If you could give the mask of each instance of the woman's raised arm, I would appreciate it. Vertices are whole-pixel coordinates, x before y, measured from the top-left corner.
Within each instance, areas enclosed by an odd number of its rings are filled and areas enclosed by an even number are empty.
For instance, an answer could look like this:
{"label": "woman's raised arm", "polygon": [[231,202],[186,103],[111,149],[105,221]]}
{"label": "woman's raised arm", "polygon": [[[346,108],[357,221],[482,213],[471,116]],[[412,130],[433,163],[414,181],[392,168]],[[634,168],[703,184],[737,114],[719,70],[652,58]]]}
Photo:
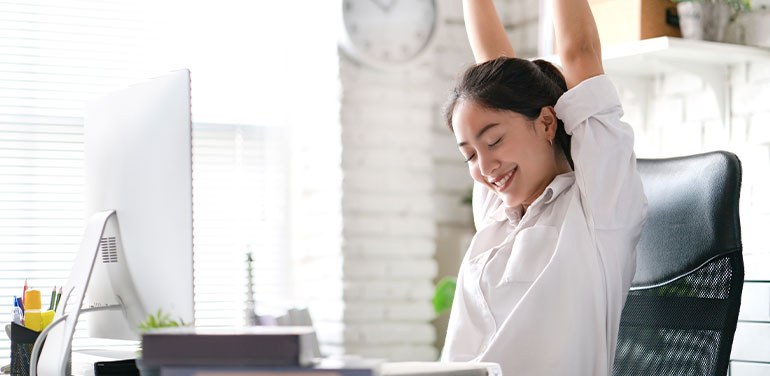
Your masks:
{"label": "woman's raised arm", "polygon": [[568,88],[572,88],[584,80],[604,73],[601,58],[601,46],[597,28],[587,0],[541,0],[545,1],[553,1],[555,38],[558,52],[562,65],[564,74]]}
{"label": "woman's raised arm", "polygon": [[475,59],[476,63],[480,63],[503,56],[510,57],[515,57],[514,50],[508,39],[503,26],[497,14],[492,0],[463,0],[464,15],[466,30]]}

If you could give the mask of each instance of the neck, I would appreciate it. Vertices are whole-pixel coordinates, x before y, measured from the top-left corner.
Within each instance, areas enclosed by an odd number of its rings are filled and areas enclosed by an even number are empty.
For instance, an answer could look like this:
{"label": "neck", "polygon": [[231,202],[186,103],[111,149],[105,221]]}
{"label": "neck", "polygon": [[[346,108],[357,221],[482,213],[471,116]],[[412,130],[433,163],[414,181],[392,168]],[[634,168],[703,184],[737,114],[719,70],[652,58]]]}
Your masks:
{"label": "neck", "polygon": [[554,179],[557,176],[561,174],[571,172],[572,170],[567,162],[566,158],[559,158],[556,163],[552,172],[548,177],[541,182],[540,186],[530,198],[521,203],[523,209],[522,214],[525,214],[531,204],[541,195]]}

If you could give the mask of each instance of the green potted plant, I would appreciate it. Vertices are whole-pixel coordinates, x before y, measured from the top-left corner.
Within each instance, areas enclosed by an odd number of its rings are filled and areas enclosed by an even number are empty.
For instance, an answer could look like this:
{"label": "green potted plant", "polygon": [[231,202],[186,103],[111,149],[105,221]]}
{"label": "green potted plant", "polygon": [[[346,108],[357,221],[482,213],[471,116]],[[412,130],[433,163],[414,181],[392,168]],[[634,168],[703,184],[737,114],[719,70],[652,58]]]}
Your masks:
{"label": "green potted plant", "polygon": [[679,17],[679,22],[681,31],[684,38],[719,42],[724,41],[725,31],[730,20],[733,15],[739,12],[744,12],[750,10],[750,0],[673,0],[677,5],[677,10]]}
{"label": "green potted plant", "polygon": [[[160,309],[154,314],[150,314],[145,320],[140,323],[139,328],[140,332],[144,334],[154,330],[162,328],[183,327],[188,325],[180,318],[176,320],[171,319],[170,314],[165,313]],[[160,376],[160,368],[146,367],[142,362],[141,357],[141,349],[136,360],[136,365],[139,371],[142,376]]]}
{"label": "green potted plant", "polygon": [[730,42],[735,43],[766,48],[770,46],[770,5],[763,4],[751,8],[750,11],[740,12],[728,28],[728,35]]}

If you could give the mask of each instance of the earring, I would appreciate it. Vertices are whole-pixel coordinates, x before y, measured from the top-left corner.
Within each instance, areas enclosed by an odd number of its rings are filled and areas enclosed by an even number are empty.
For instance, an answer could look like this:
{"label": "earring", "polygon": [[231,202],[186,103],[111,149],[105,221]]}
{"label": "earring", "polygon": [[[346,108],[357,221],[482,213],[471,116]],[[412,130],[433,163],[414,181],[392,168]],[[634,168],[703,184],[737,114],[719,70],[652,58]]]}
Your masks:
{"label": "earring", "polygon": [[553,139],[549,139],[548,141],[549,141],[550,146],[553,146]]}

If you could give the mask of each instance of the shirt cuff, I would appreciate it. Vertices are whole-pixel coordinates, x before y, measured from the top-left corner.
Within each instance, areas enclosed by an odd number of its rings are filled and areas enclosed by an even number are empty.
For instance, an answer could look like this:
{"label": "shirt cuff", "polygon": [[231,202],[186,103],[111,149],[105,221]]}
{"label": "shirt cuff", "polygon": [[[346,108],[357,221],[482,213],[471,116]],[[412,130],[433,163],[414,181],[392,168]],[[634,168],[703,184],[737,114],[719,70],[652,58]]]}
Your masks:
{"label": "shirt cuff", "polygon": [[565,132],[571,135],[575,127],[583,122],[590,117],[610,109],[621,106],[620,100],[615,87],[607,76],[603,74],[585,80],[563,94],[557,102],[554,108],[558,118],[564,122]]}

